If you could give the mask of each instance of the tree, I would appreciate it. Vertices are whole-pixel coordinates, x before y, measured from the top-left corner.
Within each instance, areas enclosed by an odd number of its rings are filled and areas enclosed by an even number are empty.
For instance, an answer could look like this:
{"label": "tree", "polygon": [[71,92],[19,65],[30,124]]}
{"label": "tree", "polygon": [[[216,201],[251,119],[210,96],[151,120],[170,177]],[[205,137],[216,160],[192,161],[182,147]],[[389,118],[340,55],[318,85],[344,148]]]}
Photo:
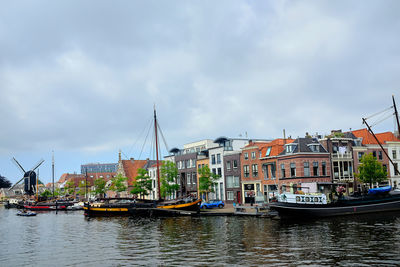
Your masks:
{"label": "tree", "polygon": [[48,198],[52,196],[53,195],[51,191],[47,189],[45,191],[40,194],[43,198],[44,197]]}
{"label": "tree", "polygon": [[382,182],[383,181],[387,179],[387,174],[382,165],[371,153],[362,156],[360,160],[360,165],[358,168],[359,173],[356,174],[356,178],[357,176],[361,182],[365,183],[369,183],[371,189],[373,184]]}
{"label": "tree", "polygon": [[75,184],[74,181],[70,180],[65,184],[65,187],[64,187],[67,194],[70,195],[74,195],[76,190]]}
{"label": "tree", "polygon": [[178,170],[175,164],[176,163],[174,163],[170,161],[165,161],[161,167],[160,178],[160,194],[162,198],[166,198],[166,197],[171,195],[178,190],[179,190],[179,186],[177,183],[178,174]]}
{"label": "tree", "polygon": [[115,192],[117,192],[117,195],[119,195],[119,193],[125,191],[127,188],[126,182],[128,178],[123,176],[120,174],[118,174],[118,175],[112,178],[111,182],[112,182],[110,187],[109,189]]}
{"label": "tree", "polygon": [[7,178],[1,175],[0,176],[0,188],[7,188],[11,187],[12,184],[11,183]]}
{"label": "tree", "polygon": [[101,195],[99,196],[104,197],[106,190],[106,180],[103,178],[99,178],[94,181],[94,189],[95,193]]}
{"label": "tree", "polygon": [[210,192],[214,192],[214,188],[213,188],[220,176],[216,174],[211,172],[208,166],[206,165],[198,170],[199,176],[199,190],[200,194],[205,193],[206,195],[206,201],[208,201],[208,195]]}
{"label": "tree", "polygon": [[133,183],[133,188],[130,192],[133,194],[140,195],[138,196],[143,197],[149,195],[149,191],[151,191],[152,187],[152,181],[150,177],[145,169],[139,168],[138,170],[138,174],[135,178],[135,180]]}

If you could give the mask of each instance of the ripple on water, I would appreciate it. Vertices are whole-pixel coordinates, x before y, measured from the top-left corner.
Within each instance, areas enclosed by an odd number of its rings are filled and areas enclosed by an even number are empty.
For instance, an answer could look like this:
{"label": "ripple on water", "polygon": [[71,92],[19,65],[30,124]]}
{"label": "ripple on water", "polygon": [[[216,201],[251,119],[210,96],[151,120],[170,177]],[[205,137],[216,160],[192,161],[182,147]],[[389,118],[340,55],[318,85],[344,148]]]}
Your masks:
{"label": "ripple on water", "polygon": [[103,218],[85,219],[81,212],[55,214],[50,212],[38,214],[34,219],[15,216],[16,210],[5,210],[0,207],[0,260],[3,266],[16,266],[29,265],[52,266],[56,265],[75,266],[79,265],[92,266],[124,266],[139,265],[154,266],[161,265],[176,266],[189,265],[193,266],[216,265],[257,265],[280,266],[284,265],[315,266],[327,265],[352,266],[374,265],[395,266],[399,261],[400,221],[399,216],[359,217],[336,218],[304,223],[283,223],[260,218],[224,217],[143,219],[121,218]]}

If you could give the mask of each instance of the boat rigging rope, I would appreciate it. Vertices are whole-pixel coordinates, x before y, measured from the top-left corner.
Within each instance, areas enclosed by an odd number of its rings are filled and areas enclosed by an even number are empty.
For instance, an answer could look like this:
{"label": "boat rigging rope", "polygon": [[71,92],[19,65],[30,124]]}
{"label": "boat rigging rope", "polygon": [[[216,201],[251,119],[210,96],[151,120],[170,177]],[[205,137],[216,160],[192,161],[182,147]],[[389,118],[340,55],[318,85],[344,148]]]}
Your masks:
{"label": "boat rigging rope", "polygon": [[[134,146],[135,146],[139,139],[141,139],[141,138],[145,131],[149,126],[145,127],[142,130],[142,131],[136,140],[130,148],[128,154],[129,155],[130,155]],[[148,120],[148,124],[151,124],[152,122],[152,116],[150,116]],[[126,158],[129,159],[129,156],[125,155],[125,153],[123,153]]]}
{"label": "boat rigging rope", "polygon": [[165,138],[161,129],[160,125],[159,125],[157,121],[157,126],[159,130],[163,140],[165,146],[167,150],[168,153],[170,149],[169,148]]}
{"label": "boat rigging rope", "polygon": [[370,116],[365,118],[365,120],[369,119],[375,116],[385,112],[393,108],[393,106],[389,106],[391,107],[385,109],[385,110],[378,112]]}
{"label": "boat rigging rope", "polygon": [[139,155],[139,159],[140,159],[145,145],[148,137],[149,135],[150,130],[152,127],[151,123],[150,126],[147,132],[147,134],[145,138],[145,140],[142,146],[141,151]]}

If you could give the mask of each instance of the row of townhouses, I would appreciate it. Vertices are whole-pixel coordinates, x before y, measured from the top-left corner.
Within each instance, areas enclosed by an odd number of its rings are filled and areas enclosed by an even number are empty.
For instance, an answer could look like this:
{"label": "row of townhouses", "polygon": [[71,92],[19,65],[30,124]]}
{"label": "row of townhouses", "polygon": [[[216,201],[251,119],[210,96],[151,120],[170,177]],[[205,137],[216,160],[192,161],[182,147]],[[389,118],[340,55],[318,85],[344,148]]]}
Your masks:
{"label": "row of townhouses", "polygon": [[[342,185],[346,187],[348,193],[364,190],[355,177],[362,156],[367,153],[372,153],[387,171],[388,183],[397,188],[400,184],[400,174],[394,170],[400,167],[400,138],[391,132],[375,134],[377,138],[383,147],[383,151],[373,136],[365,129],[346,132],[336,131],[325,137],[307,135],[298,139],[284,138],[269,140],[262,140],[220,137],[214,140],[208,139],[186,144],[181,149],[177,148],[171,149],[164,159],[175,163],[178,169],[178,179],[179,189],[171,198],[191,195],[204,198],[199,192],[199,179],[198,170],[207,165],[213,173],[217,174],[219,178],[209,196],[210,199],[219,199],[227,202],[250,203],[257,201],[267,201],[279,193],[300,190],[306,192],[322,192],[329,193],[333,186]],[[119,174],[128,177],[127,185],[132,185],[138,173],[139,168],[146,169],[152,179],[152,190],[146,198],[153,199],[158,199],[156,161],[148,159],[144,160],[129,159],[123,161],[120,151],[118,163],[106,164],[92,164],[82,165],[81,174],[63,174],[57,184],[61,189],[70,179],[79,188],[85,179],[88,185],[92,186],[95,179],[100,178],[106,179],[109,186],[112,178]],[[129,190],[120,194],[121,197],[130,196]],[[113,192],[108,192],[108,196],[115,196]]]}
{"label": "row of townhouses", "polygon": [[[180,189],[174,197],[184,196],[190,194],[201,198],[198,187],[199,183],[198,169],[207,165],[213,173],[218,174],[220,178],[214,186],[214,192],[210,194],[211,199],[219,199],[228,202],[251,203],[257,200],[268,200],[280,192],[301,190],[307,192],[326,192],[336,185],[344,185],[349,193],[362,190],[362,186],[353,175],[357,173],[361,157],[367,153],[372,153],[388,172],[388,183],[397,188],[400,182],[400,174],[394,171],[400,164],[400,139],[390,132],[381,133],[376,135],[386,153],[384,153],[372,135],[365,129],[347,132],[334,131],[328,136],[310,136],[306,134],[305,138],[289,139],[261,140],[240,139],[221,137],[214,140],[204,140],[184,145],[182,149],[174,148],[165,159],[174,162],[178,168]],[[153,179],[154,189],[151,196],[157,198],[155,166],[149,168],[150,175]],[[390,163],[388,156],[392,159],[394,165]]]}

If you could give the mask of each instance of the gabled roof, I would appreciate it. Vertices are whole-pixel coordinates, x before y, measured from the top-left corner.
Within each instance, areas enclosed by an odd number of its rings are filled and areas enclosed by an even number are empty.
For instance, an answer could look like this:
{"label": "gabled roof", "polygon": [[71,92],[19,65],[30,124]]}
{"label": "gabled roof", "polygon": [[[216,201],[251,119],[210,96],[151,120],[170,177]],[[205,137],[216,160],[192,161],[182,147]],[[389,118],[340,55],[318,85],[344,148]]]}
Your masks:
{"label": "gabled roof", "polygon": [[[279,138],[281,139],[275,139],[268,143],[261,149],[262,157],[271,157],[279,155],[282,151],[285,144],[289,144],[293,142],[295,140],[293,139],[285,139]],[[266,153],[270,147],[270,150],[269,155],[266,155]]]}
{"label": "gabled roof", "polygon": [[[358,138],[362,138],[362,145],[373,144],[378,144],[378,143],[370,132],[365,128],[364,129],[356,130],[352,131],[353,135],[357,137]],[[391,132],[383,132],[385,133],[381,133],[375,134],[380,143],[383,144],[386,142],[391,141],[400,141],[400,139],[396,138],[394,134]]]}
{"label": "gabled roof", "polygon": [[[283,155],[299,153],[327,153],[327,151],[319,142],[316,138],[298,138],[292,142],[292,145],[296,146],[292,152],[293,153],[286,153],[286,152],[285,148],[279,155]],[[318,145],[319,147],[319,151],[312,151],[310,147],[310,145]]]}
{"label": "gabled roof", "polygon": [[124,169],[125,174],[128,179],[128,183],[131,184],[133,184],[132,183],[137,175],[138,175],[138,168],[147,169],[154,164],[156,164],[156,161],[154,160],[122,160],[122,164]]}

